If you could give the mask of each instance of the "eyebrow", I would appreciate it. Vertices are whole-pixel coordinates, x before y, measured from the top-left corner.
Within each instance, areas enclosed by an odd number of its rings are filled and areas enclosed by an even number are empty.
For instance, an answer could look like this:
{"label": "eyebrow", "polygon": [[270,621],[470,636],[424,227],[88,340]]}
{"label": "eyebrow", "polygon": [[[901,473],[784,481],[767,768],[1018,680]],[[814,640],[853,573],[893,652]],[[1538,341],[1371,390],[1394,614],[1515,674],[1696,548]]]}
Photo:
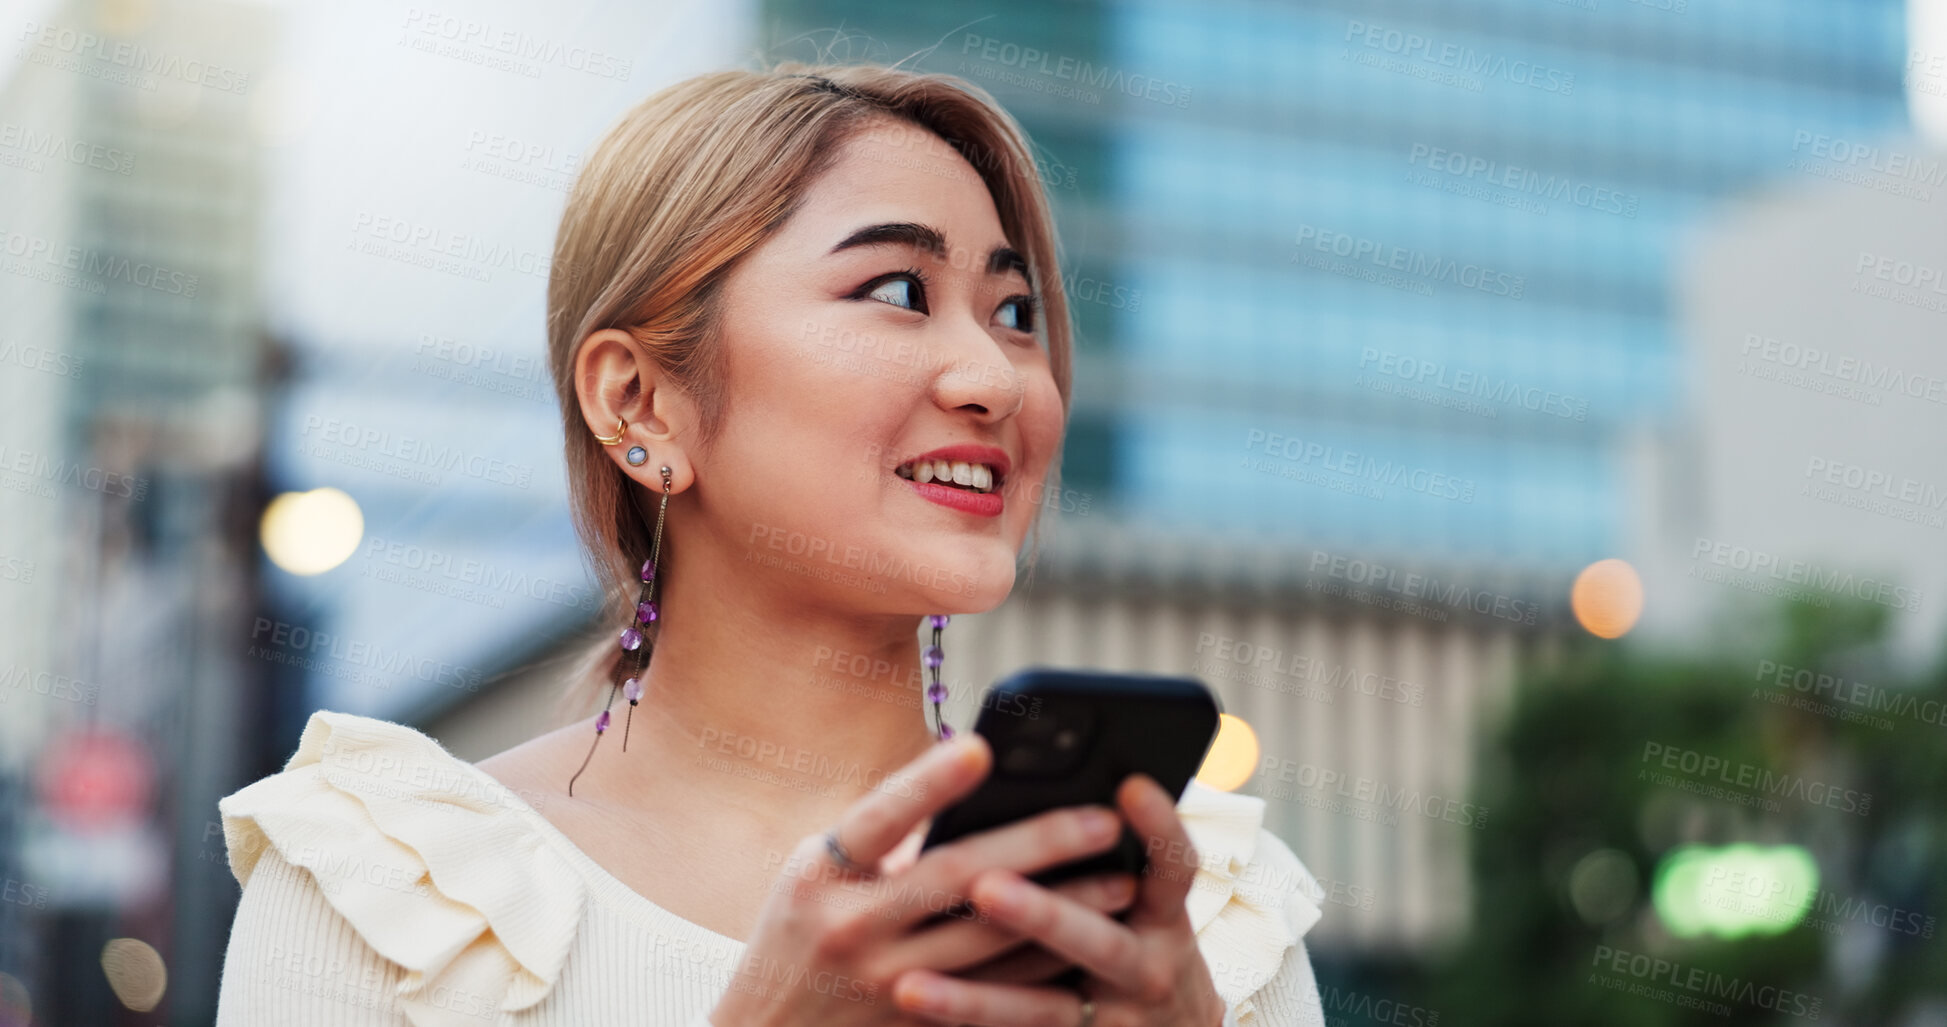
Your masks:
{"label": "eyebrow", "polygon": [[[942,259],[946,256],[945,234],[930,226],[908,222],[873,224],[857,230],[838,243],[830,252],[834,254],[853,247],[883,245],[905,245],[923,249]],[[987,257],[986,272],[991,275],[1017,270],[1024,278],[1030,278],[1027,263],[1022,255],[1010,246],[1002,245],[994,248]]]}

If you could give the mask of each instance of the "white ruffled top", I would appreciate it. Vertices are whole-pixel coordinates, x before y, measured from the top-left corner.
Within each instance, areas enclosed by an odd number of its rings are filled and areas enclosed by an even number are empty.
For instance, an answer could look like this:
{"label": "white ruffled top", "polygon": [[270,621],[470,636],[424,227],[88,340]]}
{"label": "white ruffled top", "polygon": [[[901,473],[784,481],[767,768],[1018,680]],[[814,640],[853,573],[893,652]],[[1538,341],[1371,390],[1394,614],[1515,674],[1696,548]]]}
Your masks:
{"label": "white ruffled top", "polygon": [[[226,953],[217,1020],[219,1027],[333,1025],[657,1024],[675,1027],[714,1027],[707,1018],[743,957],[744,943],[680,918],[627,887],[500,782],[411,727],[366,717],[320,710],[311,716],[286,767],[219,801],[231,870],[244,889]],[[1325,1023],[1302,937],[1321,917],[1322,888],[1282,841],[1262,827],[1264,799],[1215,790],[1192,780],[1177,809],[1202,859],[1186,904],[1215,987],[1226,1003],[1225,1027],[1285,1027]]]}

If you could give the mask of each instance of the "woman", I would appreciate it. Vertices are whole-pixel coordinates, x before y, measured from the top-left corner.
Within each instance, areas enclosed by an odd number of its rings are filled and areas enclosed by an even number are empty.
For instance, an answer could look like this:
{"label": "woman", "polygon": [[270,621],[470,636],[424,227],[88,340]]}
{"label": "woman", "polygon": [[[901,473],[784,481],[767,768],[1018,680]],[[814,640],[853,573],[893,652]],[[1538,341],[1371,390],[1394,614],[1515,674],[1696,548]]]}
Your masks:
{"label": "woman", "polygon": [[[225,964],[220,1023],[830,1025],[927,1024],[1265,1025],[1324,1022],[1301,936],[1319,916],[1317,883],[1262,822],[1263,801],[1191,784],[1179,804],[1141,774],[1125,780],[1115,809],[1064,809],[919,853],[928,818],[974,788],[993,758],[981,739],[914,713],[919,684],[938,680],[939,648],[918,646],[915,621],[992,608],[1005,599],[1059,450],[1068,404],[1070,333],[1048,205],[1021,130],[985,92],[959,79],[875,67],[792,67],[701,76],[660,92],[627,114],[594,150],[569,199],[556,244],[549,293],[550,362],[564,414],[573,511],[622,624],[597,661],[609,704],[600,714],[470,765],[411,728],[337,713],[314,713],[287,768],[222,800],[233,871],[245,887]],[[1037,886],[1023,876],[1111,846],[1123,821],[1147,841],[1152,871]]]}

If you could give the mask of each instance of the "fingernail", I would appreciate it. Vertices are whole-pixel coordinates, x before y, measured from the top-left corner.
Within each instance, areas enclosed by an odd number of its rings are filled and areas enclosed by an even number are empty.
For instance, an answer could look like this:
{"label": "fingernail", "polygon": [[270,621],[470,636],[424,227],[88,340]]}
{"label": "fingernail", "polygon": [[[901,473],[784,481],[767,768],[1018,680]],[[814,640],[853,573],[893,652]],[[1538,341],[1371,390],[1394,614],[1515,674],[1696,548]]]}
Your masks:
{"label": "fingernail", "polygon": [[903,989],[906,1005],[927,1008],[938,1006],[942,997],[942,989],[936,984],[929,981],[916,981],[906,984]]}

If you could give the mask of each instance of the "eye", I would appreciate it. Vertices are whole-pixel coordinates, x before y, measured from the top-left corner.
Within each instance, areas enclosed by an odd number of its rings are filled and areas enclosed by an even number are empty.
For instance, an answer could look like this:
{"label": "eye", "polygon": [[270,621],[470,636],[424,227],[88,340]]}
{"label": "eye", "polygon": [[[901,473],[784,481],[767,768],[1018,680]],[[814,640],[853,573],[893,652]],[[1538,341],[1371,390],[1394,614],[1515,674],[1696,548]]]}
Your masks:
{"label": "eye", "polygon": [[925,297],[924,277],[916,268],[883,277],[868,283],[855,295],[923,313],[928,313]]}
{"label": "eye", "polygon": [[1035,329],[1035,317],[1039,301],[1031,295],[1022,295],[1007,298],[996,313],[1003,326],[1024,332],[1032,333]]}

